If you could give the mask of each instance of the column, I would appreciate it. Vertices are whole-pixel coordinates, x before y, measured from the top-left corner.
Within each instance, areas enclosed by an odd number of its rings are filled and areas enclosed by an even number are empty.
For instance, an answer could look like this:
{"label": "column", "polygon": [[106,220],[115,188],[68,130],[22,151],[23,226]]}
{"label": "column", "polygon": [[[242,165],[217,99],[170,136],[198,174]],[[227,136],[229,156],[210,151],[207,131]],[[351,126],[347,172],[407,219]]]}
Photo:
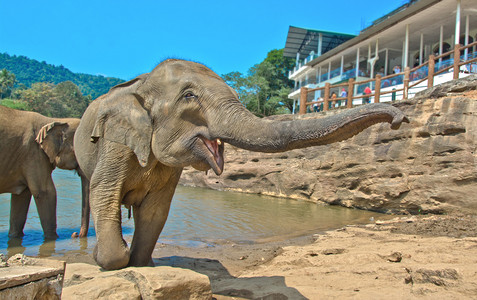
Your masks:
{"label": "column", "polygon": [[344,75],[343,74],[344,62],[344,56],[341,56],[341,63],[340,72],[340,76]]}
{"label": "column", "polygon": [[[465,46],[467,46],[469,42],[468,38],[469,34],[469,15],[466,15],[465,33],[465,41],[464,39]],[[469,48],[466,48],[464,51],[464,60],[467,60],[468,58],[468,52]]]}
{"label": "column", "polygon": [[461,0],[457,0],[456,18],[455,31],[455,45],[458,44],[459,44],[460,34],[460,19],[461,11],[460,13],[461,7]]}
{"label": "column", "polygon": [[423,54],[424,48],[423,50],[424,46],[424,40],[423,33],[421,33],[420,38],[420,43],[419,60],[419,64],[420,66],[423,62],[423,60],[424,52]]}
{"label": "column", "polygon": [[409,61],[408,57],[409,51],[409,24],[406,24],[405,41],[404,48],[404,52],[403,61],[404,59],[403,65],[403,69],[408,66],[409,66]]}
{"label": "column", "polygon": [[[443,25],[440,26],[440,30],[439,47],[439,54],[440,56],[443,52]],[[439,61],[440,64],[442,62],[442,58],[440,58]]]}
{"label": "column", "polygon": [[367,73],[371,75],[370,72],[370,67],[371,51],[371,45],[369,42],[368,46],[368,50],[367,63]]}
{"label": "column", "polygon": [[300,54],[301,53],[297,52],[296,59],[296,66],[300,65],[299,64]]}
{"label": "column", "polygon": [[375,74],[374,69],[375,64],[379,58],[378,51],[379,53],[379,39],[376,40],[375,49],[375,54],[373,58],[372,66],[371,70],[371,74],[370,78],[374,78]]}
{"label": "column", "polygon": [[401,72],[403,71],[404,61],[405,45],[405,41],[403,41],[402,46],[401,61]]}
{"label": "column", "polygon": [[359,60],[360,50],[361,49],[357,48],[356,61],[356,79],[359,75]]}
{"label": "column", "polygon": [[331,78],[331,61],[329,61],[328,68],[328,80],[332,79]]}
{"label": "column", "polygon": [[322,69],[322,68],[320,65],[318,72],[319,76],[318,74],[318,78],[317,83],[321,83]]}
{"label": "column", "polygon": [[322,41],[323,37],[322,33],[319,33],[318,42],[318,44],[317,55],[320,56],[322,55]]}
{"label": "column", "polygon": [[389,54],[388,56],[389,49],[387,48],[386,47],[385,54],[385,59],[384,74],[385,76],[388,75],[388,70],[389,56],[388,58]]}
{"label": "column", "polygon": [[431,45],[425,45],[424,50],[424,57],[427,57],[425,58],[429,57],[430,53],[431,55]]}

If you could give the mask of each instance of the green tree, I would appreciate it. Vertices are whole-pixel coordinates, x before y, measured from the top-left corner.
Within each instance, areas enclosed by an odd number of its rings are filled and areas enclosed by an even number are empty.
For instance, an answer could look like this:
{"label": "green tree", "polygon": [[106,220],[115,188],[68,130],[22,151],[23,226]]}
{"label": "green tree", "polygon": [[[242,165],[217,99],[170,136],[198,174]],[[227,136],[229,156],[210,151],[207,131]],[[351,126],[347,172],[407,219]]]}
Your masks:
{"label": "green tree", "polygon": [[2,99],[10,96],[13,86],[14,86],[16,77],[15,76],[12,72],[10,72],[6,69],[2,69],[0,72],[0,99]]}
{"label": "green tree", "polygon": [[75,117],[80,118],[86,109],[88,105],[91,100],[91,96],[83,96],[78,86],[70,81],[66,81],[56,85],[54,89],[55,98],[53,100],[50,105],[52,109],[51,114],[56,117]]}
{"label": "green tree", "polygon": [[52,116],[51,111],[51,102],[55,96],[54,89],[54,84],[42,82],[33,83],[31,87],[20,92],[20,99],[28,105],[29,110],[37,112],[46,116]]}
{"label": "green tree", "polygon": [[34,83],[31,88],[18,91],[20,100],[27,104],[28,109],[42,114],[46,116],[63,118],[64,117],[75,117],[80,118],[87,107],[91,100],[91,96],[83,96],[78,87],[72,81],[67,81],[55,85],[51,83],[39,82],[41,83]]}
{"label": "green tree", "polygon": [[264,61],[250,68],[246,77],[239,72],[232,72],[222,76],[227,83],[237,91],[240,101],[251,111],[258,116],[266,116],[281,113],[291,113],[293,106],[293,101],[287,98],[293,86],[293,82],[288,79],[288,70],[292,68],[294,63],[293,59],[283,57],[283,49],[279,50],[273,50],[268,53]]}

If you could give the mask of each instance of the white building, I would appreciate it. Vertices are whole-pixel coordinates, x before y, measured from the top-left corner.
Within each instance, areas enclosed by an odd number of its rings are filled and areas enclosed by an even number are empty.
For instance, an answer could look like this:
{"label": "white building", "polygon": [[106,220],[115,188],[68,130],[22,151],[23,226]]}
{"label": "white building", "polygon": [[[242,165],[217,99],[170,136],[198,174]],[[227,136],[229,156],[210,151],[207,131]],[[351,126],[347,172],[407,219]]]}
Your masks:
{"label": "white building", "polygon": [[[373,78],[379,73],[383,76],[393,73],[393,68],[398,66],[401,71],[407,66],[413,67],[426,62],[430,54],[439,55],[454,49],[454,44],[467,45],[477,40],[477,0],[410,0],[409,2],[375,21],[356,36],[346,34],[299,28],[290,26],[284,51],[284,56],[296,58],[296,66],[289,74],[289,78],[295,81],[295,89],[289,94],[289,98],[297,101],[300,96],[300,87],[315,88],[324,86],[326,82],[333,84],[348,81],[351,77],[358,81]],[[477,50],[475,46],[465,50],[460,54],[466,57],[475,56]],[[434,80],[434,84],[453,79],[447,72]],[[391,89],[400,82],[389,82],[385,88]],[[355,88],[355,95],[363,91],[358,84]],[[439,63],[444,64],[450,56],[439,59]],[[312,98],[316,99],[321,96],[318,90]],[[420,88],[415,88],[410,94],[417,92]],[[428,83],[423,83],[421,89],[426,87]],[[469,67],[468,71],[475,71]]]}

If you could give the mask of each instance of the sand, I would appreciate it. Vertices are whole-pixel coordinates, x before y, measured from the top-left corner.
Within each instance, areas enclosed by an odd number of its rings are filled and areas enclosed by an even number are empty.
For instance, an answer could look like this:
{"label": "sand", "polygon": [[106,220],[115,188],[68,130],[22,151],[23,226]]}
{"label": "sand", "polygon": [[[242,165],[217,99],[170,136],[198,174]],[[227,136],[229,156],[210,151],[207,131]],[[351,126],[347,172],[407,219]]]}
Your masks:
{"label": "sand", "polygon": [[[156,264],[190,269],[209,276],[215,299],[376,299],[477,299],[477,216],[461,215],[426,216],[399,217],[386,221],[376,221],[367,225],[349,226],[336,230],[288,240],[246,245],[227,242],[219,246],[195,248],[158,244],[153,255]],[[70,263],[77,262],[94,263],[91,256],[69,254],[62,258]]]}

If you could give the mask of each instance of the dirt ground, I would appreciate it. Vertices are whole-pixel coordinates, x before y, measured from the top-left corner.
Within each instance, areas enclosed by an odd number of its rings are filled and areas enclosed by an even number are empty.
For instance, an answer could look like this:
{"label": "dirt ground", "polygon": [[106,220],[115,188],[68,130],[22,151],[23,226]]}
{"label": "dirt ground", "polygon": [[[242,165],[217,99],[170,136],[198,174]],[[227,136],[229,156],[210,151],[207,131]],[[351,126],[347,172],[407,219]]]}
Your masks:
{"label": "dirt ground", "polygon": [[[214,247],[192,248],[159,244],[152,255],[156,264],[190,269],[209,276],[215,300],[232,299],[359,299],[477,299],[477,216],[461,215],[426,216],[399,217],[384,221],[377,220],[367,225],[346,227],[336,230],[290,240],[247,245],[228,243]],[[85,262],[94,263],[91,257],[69,255],[63,258],[70,262]]]}

